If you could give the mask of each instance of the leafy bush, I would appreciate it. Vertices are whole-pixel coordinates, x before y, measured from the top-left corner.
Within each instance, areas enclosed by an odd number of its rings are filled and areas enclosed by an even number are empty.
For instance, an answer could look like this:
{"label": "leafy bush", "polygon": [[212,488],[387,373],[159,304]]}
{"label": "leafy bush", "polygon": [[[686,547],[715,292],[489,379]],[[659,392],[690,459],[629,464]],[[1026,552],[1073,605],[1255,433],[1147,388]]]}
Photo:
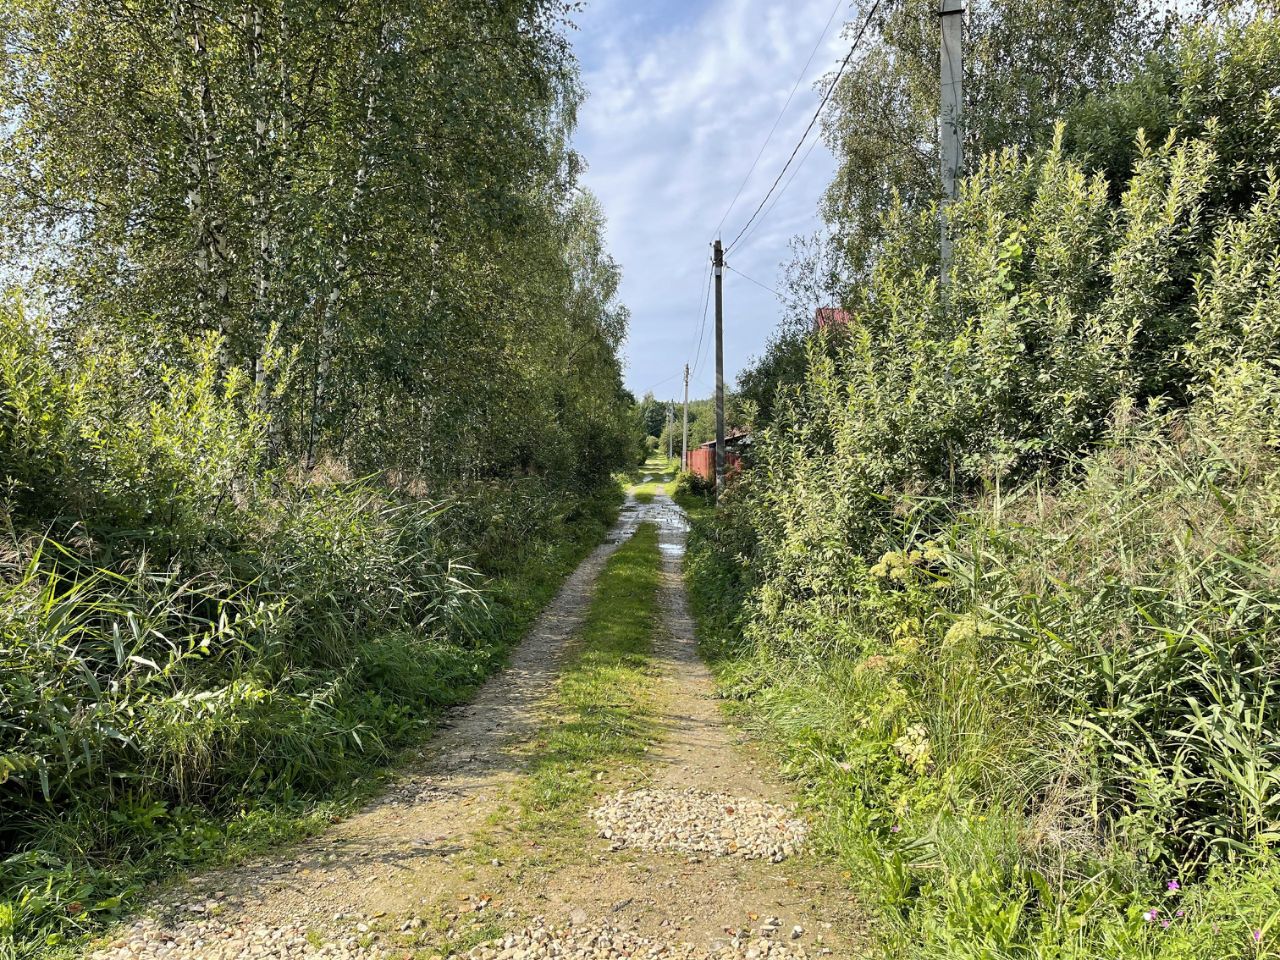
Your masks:
{"label": "leafy bush", "polygon": [[[1274,732],[1280,724],[1274,663],[1280,654],[1280,491],[1275,426],[1228,440],[1218,426],[1224,398],[1216,395],[1187,414],[1147,418],[1119,430],[1064,482],[1034,484],[953,508],[928,499],[899,501],[899,516],[880,529],[881,554],[803,582],[745,581],[759,557],[747,506],[740,502],[710,530],[698,527],[689,555],[696,607],[725,684],[767,722],[827,813],[827,842],[866,881],[863,888],[916,956],[979,955],[973,951],[1052,956],[1078,940],[1085,956],[1101,956],[1110,937],[1121,940],[1115,956],[1242,956],[1250,935],[1280,915],[1280,888],[1257,861],[1271,845],[1280,810]],[[1273,425],[1280,380],[1274,376],[1236,417]],[[1183,912],[1169,936],[1157,942],[1140,916],[1154,909]],[[1234,902],[1234,914],[1190,913],[1190,899]],[[1183,891],[1176,903],[1158,892],[1172,878]],[[749,604],[745,623],[731,613],[744,590]]]}
{"label": "leafy bush", "polygon": [[680,471],[677,477],[675,490],[678,496],[705,498],[714,492],[714,482],[709,483],[702,475],[692,471]]}
{"label": "leafy bush", "polygon": [[849,327],[811,345],[804,382],[777,395],[771,426],[755,436],[753,463],[713,517],[697,523],[688,558],[696,612],[727,691],[777,737],[826,825],[824,838],[883,916],[886,946],[896,955],[919,957],[1222,957],[1266,954],[1280,910],[1273,852],[1280,815],[1277,661],[1280,657],[1280,404],[1277,179],[1266,149],[1242,150],[1273,117],[1272,92],[1241,80],[1277,59],[1278,22],[1265,16],[1247,28],[1189,35],[1179,102],[1214,101],[1159,141],[1137,135],[1120,183],[1069,150],[1063,129],[1045,152],[985,157],[946,213],[955,245],[954,277],[944,292],[933,269],[936,212],[891,211],[878,260],[851,298]]}
{"label": "leafy bush", "polygon": [[0,453],[4,465],[3,492],[9,513],[18,518],[45,518],[63,531],[78,526],[91,534],[102,531],[121,539],[145,539],[150,549],[168,554],[196,548],[203,540],[235,535],[240,501],[254,500],[265,477],[263,461],[267,424],[259,405],[261,390],[237,367],[224,372],[218,360],[219,342],[209,338],[193,346],[183,364],[161,363],[157,368],[146,358],[110,342],[59,343],[48,318],[32,314],[15,294],[0,303]]}
{"label": "leafy bush", "polygon": [[4,470],[0,533],[0,950],[29,951],[116,914],[155,873],[303,828],[340,783],[346,794],[487,676],[574,559],[601,536],[618,496],[600,487],[565,492],[538,478],[462,486],[438,502],[410,496],[374,479],[344,480],[340,469],[302,479],[268,463],[271,428],[249,376],[221,365],[219,341],[202,340],[185,356],[151,369],[127,350],[58,341],[55,330],[14,303],[0,314],[0,460]]}

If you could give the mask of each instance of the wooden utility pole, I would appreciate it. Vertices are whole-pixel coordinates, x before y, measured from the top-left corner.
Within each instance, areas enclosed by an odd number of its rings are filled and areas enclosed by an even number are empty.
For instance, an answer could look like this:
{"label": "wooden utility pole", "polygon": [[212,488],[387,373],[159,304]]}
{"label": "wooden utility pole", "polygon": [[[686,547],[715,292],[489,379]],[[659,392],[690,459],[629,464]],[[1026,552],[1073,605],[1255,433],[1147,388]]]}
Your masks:
{"label": "wooden utility pole", "polygon": [[722,294],[723,272],[723,250],[721,242],[719,238],[714,241],[713,256],[715,291],[715,323],[716,391],[715,406],[716,410],[715,491],[717,503],[723,491],[724,479],[725,447],[723,357],[723,305]]}
{"label": "wooden utility pole", "polygon": [[941,23],[941,89],[939,122],[942,194],[942,204],[940,212],[941,281],[944,286],[948,284],[952,261],[952,246],[947,227],[946,208],[957,197],[959,181],[962,175],[963,161],[963,0],[942,0],[939,15]]}
{"label": "wooden utility pole", "polygon": [[686,362],[684,369],[684,397],[681,471],[688,471],[687,457],[688,447],[688,400],[689,378],[689,367]]}

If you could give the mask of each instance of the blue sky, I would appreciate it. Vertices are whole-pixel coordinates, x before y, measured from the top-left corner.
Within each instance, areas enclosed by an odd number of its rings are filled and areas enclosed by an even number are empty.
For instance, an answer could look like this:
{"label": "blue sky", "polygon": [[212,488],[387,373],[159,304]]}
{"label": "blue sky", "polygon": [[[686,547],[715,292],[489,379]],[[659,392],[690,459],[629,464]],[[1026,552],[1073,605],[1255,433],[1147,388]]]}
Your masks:
{"label": "blue sky", "polygon": [[[709,240],[751,166],[835,7],[835,0],[590,0],[573,38],[589,97],[580,112],[576,145],[588,163],[584,184],[601,199],[609,222],[608,245],[623,269],[622,297],[633,313],[626,351],[626,382],[638,396],[650,388],[661,398],[678,396],[683,363],[693,361],[701,312]],[[734,269],[779,290],[792,236],[818,230],[817,203],[835,165],[826,148],[819,143],[763,223],[728,258]],[[726,243],[739,231],[782,167],[819,102],[814,83],[837,65],[848,49],[842,35],[848,4],[841,6],[769,144],[722,229]],[[725,273],[725,372],[730,384],[751,357],[759,353],[783,309],[777,298],[732,272]],[[702,358],[690,388],[692,396],[710,396],[714,382],[710,310]]]}

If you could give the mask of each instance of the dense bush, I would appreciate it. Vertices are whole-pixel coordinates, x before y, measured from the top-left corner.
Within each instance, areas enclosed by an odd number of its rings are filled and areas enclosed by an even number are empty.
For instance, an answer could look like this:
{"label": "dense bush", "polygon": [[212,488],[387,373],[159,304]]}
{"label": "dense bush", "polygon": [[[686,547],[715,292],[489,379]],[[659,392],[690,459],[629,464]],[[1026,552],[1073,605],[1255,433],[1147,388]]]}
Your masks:
{"label": "dense bush", "polygon": [[1275,116],[1274,90],[1238,78],[1280,68],[1280,25],[1265,16],[1246,27],[1191,32],[1181,42],[1178,103],[1213,102],[1199,125],[1185,112],[1156,140],[1137,133],[1130,162],[1100,168],[1066,128],[1041,152],[1006,151],[985,157],[947,213],[955,244],[955,272],[944,290],[933,266],[936,211],[893,207],[883,225],[884,242],[865,283],[851,289],[849,326],[812,345],[803,383],[777,395],[771,427],[755,437],[753,467],[695,532],[689,559],[696,609],[728,690],[778,735],[815,804],[828,813],[826,838],[884,917],[885,943],[897,955],[951,957],[1216,957],[1266,954],[1280,906],[1273,848],[1280,816],[1280,682],[1274,666],[1280,658],[1280,299],[1280,195],[1269,149],[1238,150]]}
{"label": "dense bush", "polygon": [[102,343],[58,343],[49,324],[11,302],[0,314],[0,460],[5,484],[0,502],[0,951],[90,925],[117,910],[142,880],[169,864],[199,861],[292,826],[340,783],[357,783],[483,679],[583,547],[598,540],[617,500],[607,486],[559,487],[543,477],[478,482],[429,501],[373,479],[345,480],[336,465],[304,477],[267,463],[271,426],[251,377],[219,362],[220,342],[205,339],[174,364],[150,369],[126,349],[105,349]]}
{"label": "dense bush", "polygon": [[[1267,859],[1280,811],[1276,658],[1280,657],[1280,439],[1275,429],[1280,378],[1251,384],[1242,410],[1233,386],[1198,403],[1190,414],[1154,416],[1116,430],[1099,451],[1072,465],[1074,479],[989,493],[971,502],[901,497],[894,517],[881,515],[874,551],[858,554],[830,543],[805,560],[794,554],[784,576],[763,576],[774,549],[756,540],[759,525],[747,487],[739,487],[715,529],[695,535],[690,564],[699,612],[730,689],[767,719],[830,814],[827,839],[861,876],[869,901],[879,905],[904,956],[1237,956],[1280,909],[1280,889]],[[1160,940],[1139,917],[1155,907],[1176,923]],[[1240,433],[1227,438],[1218,424],[1228,406]],[[732,616],[735,595],[748,603],[746,619]],[[1214,911],[1190,908],[1191,899],[1219,901]],[[1177,879],[1182,900],[1160,893]]]}
{"label": "dense bush", "polygon": [[697,497],[707,499],[714,491],[714,482],[709,483],[702,475],[693,471],[682,470],[677,474],[675,491],[677,495]]}

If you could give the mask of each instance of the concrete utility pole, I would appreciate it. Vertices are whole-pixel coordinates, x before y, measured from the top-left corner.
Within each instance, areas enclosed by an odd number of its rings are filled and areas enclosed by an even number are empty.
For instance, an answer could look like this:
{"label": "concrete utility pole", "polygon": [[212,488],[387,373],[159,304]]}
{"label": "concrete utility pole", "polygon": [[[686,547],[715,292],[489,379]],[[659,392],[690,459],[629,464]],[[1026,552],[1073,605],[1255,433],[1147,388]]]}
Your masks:
{"label": "concrete utility pole", "polygon": [[689,366],[686,362],[684,369],[684,392],[683,425],[681,471],[687,471],[688,467],[687,463],[688,441],[688,400],[689,378]]}
{"label": "concrete utility pole", "polygon": [[723,305],[722,294],[723,272],[723,250],[721,242],[718,237],[713,244],[713,260],[715,284],[715,343],[716,365],[716,400],[715,493],[717,503],[723,491],[724,479],[725,447],[723,353]]}
{"label": "concrete utility pole", "polygon": [[943,192],[940,216],[941,266],[940,276],[943,286],[948,285],[952,262],[952,246],[946,223],[946,208],[957,197],[959,180],[963,171],[963,0],[941,0],[941,8],[938,13],[941,23],[941,58],[940,139],[941,177]]}

